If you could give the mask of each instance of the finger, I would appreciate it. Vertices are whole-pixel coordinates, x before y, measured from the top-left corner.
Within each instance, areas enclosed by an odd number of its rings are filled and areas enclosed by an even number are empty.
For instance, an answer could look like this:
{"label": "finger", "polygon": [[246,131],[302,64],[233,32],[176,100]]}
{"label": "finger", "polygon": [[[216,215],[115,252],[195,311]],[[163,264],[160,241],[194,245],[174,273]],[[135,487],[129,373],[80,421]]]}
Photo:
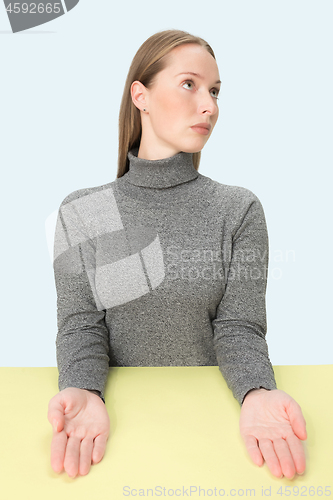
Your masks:
{"label": "finger", "polygon": [[59,433],[58,432],[54,432],[51,444],[51,465],[53,470],[58,473],[62,471],[64,466],[64,460],[67,441],[67,436],[64,431]]}
{"label": "finger", "polygon": [[80,442],[80,438],[75,436],[70,436],[67,441],[66,451],[65,454],[64,467],[67,473],[70,477],[74,477],[78,474],[79,462]]}
{"label": "finger", "polygon": [[280,464],[272,443],[270,440],[265,438],[266,439],[259,439],[259,447],[263,456],[263,457],[266,462],[269,469],[273,475],[279,478],[282,477],[282,472]]}
{"label": "finger", "polygon": [[93,447],[93,451],[92,456],[93,464],[95,464],[101,461],[104,455],[106,447],[106,443],[108,438],[109,437],[103,434],[102,434],[97,436],[94,440]]}
{"label": "finger", "polygon": [[306,422],[302,413],[301,407],[299,405],[295,400],[291,398],[287,407],[286,408],[292,428],[294,432],[299,439],[303,440],[307,439]]}
{"label": "finger", "polygon": [[279,438],[273,440],[273,445],[274,449],[279,461],[281,468],[283,474],[286,478],[291,479],[295,476],[296,470],[292,456],[288,445],[285,439]]}
{"label": "finger", "polygon": [[57,396],[51,399],[49,403],[48,409],[48,413],[47,417],[49,421],[53,427],[55,431],[59,432],[63,430],[64,426],[64,408],[62,404],[61,403],[61,399]]}
{"label": "finger", "polygon": [[85,438],[81,441],[80,448],[80,460],[79,471],[80,475],[84,475],[88,474],[89,471],[91,466],[92,458],[93,444],[93,440],[90,438]]}
{"label": "finger", "polygon": [[304,449],[301,441],[293,434],[291,434],[287,436],[286,440],[288,444],[291,454],[293,458],[296,469],[297,474],[303,474],[305,470],[306,466],[306,461]]}
{"label": "finger", "polygon": [[262,454],[258,446],[258,444],[257,440],[254,436],[250,435],[245,435],[244,440],[245,444],[250,457],[255,464],[261,467],[264,461]]}

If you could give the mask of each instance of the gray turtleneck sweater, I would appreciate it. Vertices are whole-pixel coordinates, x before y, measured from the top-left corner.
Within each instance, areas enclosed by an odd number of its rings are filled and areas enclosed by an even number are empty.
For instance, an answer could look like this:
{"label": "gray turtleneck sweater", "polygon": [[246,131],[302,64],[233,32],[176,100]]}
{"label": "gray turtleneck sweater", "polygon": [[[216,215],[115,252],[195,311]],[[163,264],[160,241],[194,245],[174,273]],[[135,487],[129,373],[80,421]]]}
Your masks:
{"label": "gray turtleneck sweater", "polygon": [[60,390],[70,387],[93,389],[104,393],[109,367],[190,366],[218,365],[229,387],[240,404],[248,391],[254,388],[276,389],[276,385],[265,338],[267,329],[265,300],[268,262],[268,236],[264,212],[258,197],[246,188],[221,184],[199,173],[193,166],[191,153],[182,152],[161,160],[146,160],[137,157],[138,149],[128,151],[129,169],[123,176],[105,185],[74,191],[63,200],[59,209],[54,242],[54,272],[57,295],[57,312],[58,332],[56,342]]}

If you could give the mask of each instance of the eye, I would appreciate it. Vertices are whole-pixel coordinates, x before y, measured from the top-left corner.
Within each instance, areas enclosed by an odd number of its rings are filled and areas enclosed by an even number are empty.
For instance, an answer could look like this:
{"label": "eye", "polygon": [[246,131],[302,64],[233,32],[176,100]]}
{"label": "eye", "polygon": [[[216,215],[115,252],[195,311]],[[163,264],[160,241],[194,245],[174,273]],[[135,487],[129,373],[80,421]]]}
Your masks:
{"label": "eye", "polygon": [[[216,95],[212,97],[216,98],[214,99],[220,99],[217,97],[219,93],[219,90],[217,88],[213,88],[212,91],[212,92],[215,91]],[[193,86],[194,86],[194,84],[193,80],[188,80],[184,82],[183,81],[183,85],[190,84]]]}
{"label": "eye", "polygon": [[193,85],[194,85],[194,82],[191,80],[188,80],[182,84],[184,85],[189,83]]}
{"label": "eye", "polygon": [[218,99],[220,98],[218,97],[217,97],[219,93],[219,89],[215,88],[214,88],[211,90],[216,92],[216,94],[215,98]]}

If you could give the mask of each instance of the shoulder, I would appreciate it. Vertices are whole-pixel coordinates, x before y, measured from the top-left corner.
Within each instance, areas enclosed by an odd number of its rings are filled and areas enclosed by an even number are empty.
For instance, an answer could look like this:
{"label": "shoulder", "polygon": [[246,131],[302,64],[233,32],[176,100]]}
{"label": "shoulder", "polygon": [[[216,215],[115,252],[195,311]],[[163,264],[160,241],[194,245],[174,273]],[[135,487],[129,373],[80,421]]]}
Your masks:
{"label": "shoulder", "polygon": [[249,189],[245,187],[233,185],[224,184],[210,178],[201,174],[199,175],[204,179],[206,183],[209,188],[210,194],[212,201],[222,206],[229,206],[234,209],[239,208],[249,208],[255,201],[258,205],[262,205],[258,197],[254,192]]}
{"label": "shoulder", "polygon": [[208,191],[207,202],[211,210],[211,216],[218,221],[222,221],[223,225],[229,229],[234,236],[240,228],[243,228],[250,224],[260,225],[260,227],[266,227],[266,220],[264,210],[260,200],[256,194],[251,190],[241,186],[229,185],[218,182],[207,177],[203,176],[207,186],[209,186]]}
{"label": "shoulder", "polygon": [[63,200],[60,205],[57,218],[61,218],[63,224],[67,229],[79,234],[78,238],[87,238],[91,239],[108,231],[108,227],[116,228],[121,227],[121,220],[117,209],[113,191],[114,181],[106,184],[89,188],[78,189],[68,194]]}
{"label": "shoulder", "polygon": [[79,189],[71,192],[67,195],[65,197],[61,202],[60,207],[70,204],[82,203],[87,202],[94,197],[97,198],[99,193],[104,192],[102,191],[112,190],[113,185],[114,181],[109,183],[97,186]]}

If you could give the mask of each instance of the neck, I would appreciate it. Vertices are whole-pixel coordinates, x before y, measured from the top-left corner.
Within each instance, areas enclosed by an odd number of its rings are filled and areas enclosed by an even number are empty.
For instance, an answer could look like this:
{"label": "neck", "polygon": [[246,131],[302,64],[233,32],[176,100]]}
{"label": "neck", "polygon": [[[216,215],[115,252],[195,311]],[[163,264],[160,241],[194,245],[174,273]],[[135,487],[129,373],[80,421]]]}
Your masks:
{"label": "neck", "polygon": [[149,160],[142,158],[138,158],[138,148],[133,148],[128,152],[129,166],[129,171],[127,174],[128,182],[134,185],[138,186],[154,188],[165,188],[184,183],[197,178],[199,175],[193,164],[192,153],[180,152],[170,157],[156,160]]}

